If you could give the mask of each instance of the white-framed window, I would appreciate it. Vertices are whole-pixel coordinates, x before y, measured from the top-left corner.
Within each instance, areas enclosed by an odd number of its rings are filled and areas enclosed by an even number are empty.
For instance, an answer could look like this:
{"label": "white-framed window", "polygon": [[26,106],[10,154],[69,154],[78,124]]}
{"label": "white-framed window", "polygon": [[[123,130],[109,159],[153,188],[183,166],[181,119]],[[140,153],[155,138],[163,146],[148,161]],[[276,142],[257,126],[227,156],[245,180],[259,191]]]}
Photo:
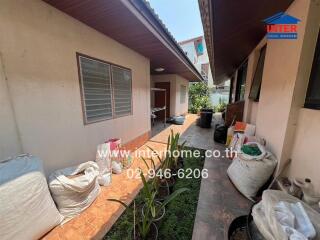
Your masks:
{"label": "white-framed window", "polygon": [[180,85],[180,104],[182,104],[186,103],[187,88],[185,85]]}
{"label": "white-framed window", "polygon": [[129,69],[113,65],[104,61],[92,58],[81,54],[77,54],[79,71],[81,94],[84,120],[85,124],[101,121],[132,114],[132,81],[131,70]]}

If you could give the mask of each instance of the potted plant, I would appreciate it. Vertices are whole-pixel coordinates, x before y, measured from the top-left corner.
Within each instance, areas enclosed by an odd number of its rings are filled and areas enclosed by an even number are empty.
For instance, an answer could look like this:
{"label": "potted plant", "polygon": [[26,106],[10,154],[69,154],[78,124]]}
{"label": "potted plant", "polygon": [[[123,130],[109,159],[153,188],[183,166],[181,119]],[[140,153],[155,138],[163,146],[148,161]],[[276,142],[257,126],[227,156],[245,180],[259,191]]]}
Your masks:
{"label": "potted plant", "polygon": [[[181,153],[184,148],[185,142],[179,145],[180,135],[179,133],[174,134],[173,130],[171,130],[171,134],[168,136],[166,153],[162,159],[155,150],[150,147],[149,148],[156,156],[160,163],[160,167],[157,171],[157,183],[159,190],[166,188],[167,186],[172,190],[174,183],[175,185],[175,180],[176,174],[179,169],[183,167],[183,159]],[[154,169],[155,167],[154,161],[151,157],[150,159],[153,164]],[[144,158],[143,159],[147,165],[149,167]]]}
{"label": "potted plant", "polygon": [[[178,170],[183,168],[184,166],[184,159],[182,153],[185,148],[186,141],[184,141],[181,145],[177,145],[177,150],[179,154],[176,160],[175,168],[173,169],[175,173],[176,172],[178,171]],[[180,136],[179,134],[178,137],[177,142],[179,142]]]}
{"label": "potted plant", "polygon": [[[159,168],[156,172],[156,166],[154,161],[152,158],[146,159],[142,157],[141,159],[143,160],[148,169],[151,169],[151,167],[154,171],[154,176],[152,176],[153,180],[152,183],[157,192],[155,199],[158,201],[163,201],[166,197],[170,195],[169,186],[167,181],[165,178],[161,178],[159,175]],[[161,158],[157,152],[152,148],[148,146],[149,149],[155,154],[158,159],[158,160],[160,163],[160,170],[163,163],[163,162]],[[149,166],[149,163],[148,165],[147,160],[150,160],[152,166]]]}
{"label": "potted plant", "polygon": [[128,211],[133,211],[134,221],[133,240],[156,240],[158,236],[158,231],[157,227],[154,223],[155,220],[159,220],[159,217],[163,217],[165,210],[165,206],[178,196],[180,194],[188,190],[187,188],[182,188],[177,190],[166,198],[163,202],[156,201],[155,197],[157,193],[153,179],[149,184],[146,180],[144,175],[141,170],[140,176],[142,180],[143,184],[142,195],[143,193],[143,199],[144,203],[143,212],[137,222],[136,219],[135,208],[131,209],[128,205],[121,201],[116,199],[109,199],[107,200],[117,202],[125,207]]}
{"label": "potted plant", "polygon": [[158,236],[158,229],[157,227],[148,214],[142,216],[138,219],[138,223],[136,220],[136,211],[135,206],[133,210],[125,203],[120,200],[114,199],[109,199],[107,200],[117,202],[119,203],[125,207],[127,211],[132,211],[133,217],[134,215],[133,224],[134,226],[132,234],[134,240],[157,240]]}

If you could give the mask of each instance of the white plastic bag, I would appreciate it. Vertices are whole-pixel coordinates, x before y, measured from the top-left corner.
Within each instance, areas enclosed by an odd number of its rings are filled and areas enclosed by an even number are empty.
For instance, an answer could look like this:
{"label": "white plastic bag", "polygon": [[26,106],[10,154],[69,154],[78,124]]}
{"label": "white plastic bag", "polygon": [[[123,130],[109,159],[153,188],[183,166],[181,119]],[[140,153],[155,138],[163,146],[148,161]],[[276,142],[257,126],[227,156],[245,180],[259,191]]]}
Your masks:
{"label": "white plastic bag", "polygon": [[245,129],[244,134],[248,136],[255,136],[256,126],[251,124],[246,124],[246,128]]}
{"label": "white plastic bag", "polygon": [[240,151],[241,148],[244,143],[245,139],[245,135],[240,133],[235,133],[237,134],[234,134],[231,141],[229,146],[230,148],[231,149],[235,151]]}
{"label": "white plastic bag", "polygon": [[112,177],[111,170],[111,150],[110,143],[106,143],[98,145],[97,149],[96,158],[96,164],[97,162],[99,168],[99,172],[98,181],[100,185],[105,186],[111,184],[111,175]]}
{"label": "white plastic bag", "polygon": [[[320,214],[300,200],[292,196],[281,191],[271,190],[266,190],[263,194],[261,202],[254,206],[252,213],[254,221],[261,234],[268,240],[293,239],[306,239],[305,233],[310,239],[319,240],[320,238]],[[285,215],[286,211],[292,212],[292,216],[289,214]],[[288,206],[289,203],[290,209],[286,210],[284,206]],[[278,204],[285,201],[286,205]],[[295,228],[294,232],[290,226],[294,226]],[[313,229],[316,233],[316,237],[314,237]],[[293,234],[292,238],[287,237]],[[282,225],[288,225],[285,227]]]}
{"label": "white plastic bag", "polygon": [[52,199],[48,188],[46,179],[42,171],[42,164],[40,159],[31,155],[22,155],[17,157],[0,163],[0,219],[0,239],[5,240],[38,239],[61,222],[63,218],[59,213]]}
{"label": "white plastic bag", "polygon": [[98,183],[97,178],[99,175],[99,170],[98,165],[94,162],[90,161],[80,164],[79,166],[71,167],[55,171],[49,178],[49,187],[51,191],[53,198],[57,205],[60,212],[65,218],[64,223],[71,219],[79,214],[88,207],[89,207],[99,194],[100,192],[100,187]]}
{"label": "white plastic bag", "polygon": [[256,160],[247,160],[241,157],[240,153],[232,162],[227,171],[227,173],[230,179],[239,191],[250,200],[255,197],[260,188],[266,183],[273,173],[275,168],[277,164],[277,160],[275,158],[271,153],[267,153],[262,159]]}
{"label": "white plastic bag", "polygon": [[122,171],[122,167],[121,163],[114,161],[112,161],[112,172],[116,174],[120,174]]}

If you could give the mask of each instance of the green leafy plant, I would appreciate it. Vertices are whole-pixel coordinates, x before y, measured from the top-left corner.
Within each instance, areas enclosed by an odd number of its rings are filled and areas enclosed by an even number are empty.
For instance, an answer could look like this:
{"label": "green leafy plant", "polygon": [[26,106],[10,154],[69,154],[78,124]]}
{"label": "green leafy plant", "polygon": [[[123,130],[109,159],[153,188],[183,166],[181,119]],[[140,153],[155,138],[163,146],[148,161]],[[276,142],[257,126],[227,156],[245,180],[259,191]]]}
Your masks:
{"label": "green leafy plant", "polygon": [[[157,191],[153,181],[149,184],[146,179],[142,171],[139,173],[143,183],[142,195],[143,193],[143,201],[146,207],[144,214],[141,214],[137,222],[135,222],[135,209],[131,209],[127,204],[120,200],[116,199],[109,199],[107,200],[119,203],[123,206],[129,211],[133,211],[134,221],[134,225],[136,229],[137,226],[138,232],[138,236],[143,240],[147,239],[150,229],[151,225],[156,217],[162,209],[179,195],[184,192],[189,190],[186,188],[181,188],[177,190],[167,197],[160,205],[156,205],[155,198]],[[136,234],[133,235],[136,237]]]}
{"label": "green leafy plant", "polygon": [[[175,190],[185,187],[189,189],[189,191],[181,194],[168,204],[165,208],[165,216],[160,220],[162,221],[156,223],[158,228],[158,239],[171,239],[188,240],[192,239],[192,235],[198,200],[201,182],[201,178],[178,178],[173,188]],[[129,210],[124,212],[113,226],[103,238],[105,240],[133,240],[132,233],[134,224],[132,224],[133,215],[133,211]],[[200,156],[195,157],[192,153],[184,156],[184,169],[200,169],[202,172],[205,156],[205,150],[184,147],[188,150],[200,152]],[[140,206],[144,204],[143,193],[141,191],[130,206],[131,210],[134,206]],[[151,231],[153,231],[153,226],[151,226]],[[151,166],[149,161],[146,162]],[[137,215],[140,213],[137,210]]]}
{"label": "green leafy plant", "polygon": [[214,111],[217,112],[223,112],[226,108],[227,104],[220,96],[219,101],[219,103],[215,106],[214,107]]}
{"label": "green leafy plant", "polygon": [[203,108],[212,108],[212,104],[210,98],[210,91],[206,83],[202,82],[197,82],[199,83],[194,83],[190,85],[189,90],[189,112],[193,113],[197,113]]}
{"label": "green leafy plant", "polygon": [[[182,150],[183,150],[186,143],[186,141],[184,141],[180,146],[179,143],[180,137],[180,133],[174,133],[172,129],[171,128],[171,132],[168,138],[167,143],[167,147],[165,155],[162,159],[154,149],[148,146],[148,147],[156,156],[161,164],[160,167],[161,170],[164,171],[167,169],[173,170],[173,169],[177,168],[178,162],[179,157],[181,157]],[[152,164],[155,169],[155,164],[153,160],[149,159],[152,163]],[[147,167],[149,167],[145,160],[146,159],[143,159],[147,165]]]}

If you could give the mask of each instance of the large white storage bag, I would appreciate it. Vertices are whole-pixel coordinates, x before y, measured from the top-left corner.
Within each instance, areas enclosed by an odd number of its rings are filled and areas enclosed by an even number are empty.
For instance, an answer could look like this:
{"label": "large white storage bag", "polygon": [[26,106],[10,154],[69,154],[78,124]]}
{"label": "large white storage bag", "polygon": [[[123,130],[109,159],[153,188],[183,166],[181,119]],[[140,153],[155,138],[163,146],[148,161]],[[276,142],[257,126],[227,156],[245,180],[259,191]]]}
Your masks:
{"label": "large white storage bag", "polygon": [[47,182],[42,170],[42,165],[39,158],[29,155],[22,155],[12,159],[0,162],[0,239],[3,240],[21,240],[38,239],[61,222],[63,218],[59,213],[52,199],[48,189]]}
{"label": "large white storage bag", "polygon": [[102,186],[106,186],[110,184],[111,184],[112,175],[111,162],[111,152],[110,143],[105,143],[97,146],[96,160],[97,166],[98,164],[99,170],[98,183]]}
{"label": "large white storage bag", "polygon": [[55,171],[49,178],[49,186],[50,190],[60,212],[65,218],[64,223],[81,213],[84,210],[89,207],[99,194],[100,192],[100,187],[98,182],[99,170],[99,166],[94,162],[90,161],[81,164],[77,166],[67,168]]}
{"label": "large white storage bag", "polygon": [[[257,204],[253,207],[252,214],[255,223],[261,234],[268,240],[273,240],[288,239],[286,232],[284,230],[280,224],[276,216],[276,212],[277,204],[281,201],[291,203],[295,203],[299,202],[303,207],[316,232],[316,236],[313,240],[320,240],[320,215],[318,212],[302,201],[292,196],[281,191],[273,190],[264,190],[262,197],[262,201]],[[304,230],[308,229],[307,228],[307,224],[303,224]],[[294,220],[296,226],[298,225],[297,219]],[[287,217],[284,220],[288,219],[288,215]]]}
{"label": "large white storage bag", "polygon": [[[240,192],[249,199],[252,199],[252,197],[255,197],[260,188],[267,182],[273,173],[278,161],[276,159],[271,153],[265,151],[264,147],[258,143],[254,143],[259,147],[262,154],[259,156],[251,157],[241,152],[238,155],[232,162],[227,171],[229,178]],[[251,142],[247,144],[252,144]]]}

